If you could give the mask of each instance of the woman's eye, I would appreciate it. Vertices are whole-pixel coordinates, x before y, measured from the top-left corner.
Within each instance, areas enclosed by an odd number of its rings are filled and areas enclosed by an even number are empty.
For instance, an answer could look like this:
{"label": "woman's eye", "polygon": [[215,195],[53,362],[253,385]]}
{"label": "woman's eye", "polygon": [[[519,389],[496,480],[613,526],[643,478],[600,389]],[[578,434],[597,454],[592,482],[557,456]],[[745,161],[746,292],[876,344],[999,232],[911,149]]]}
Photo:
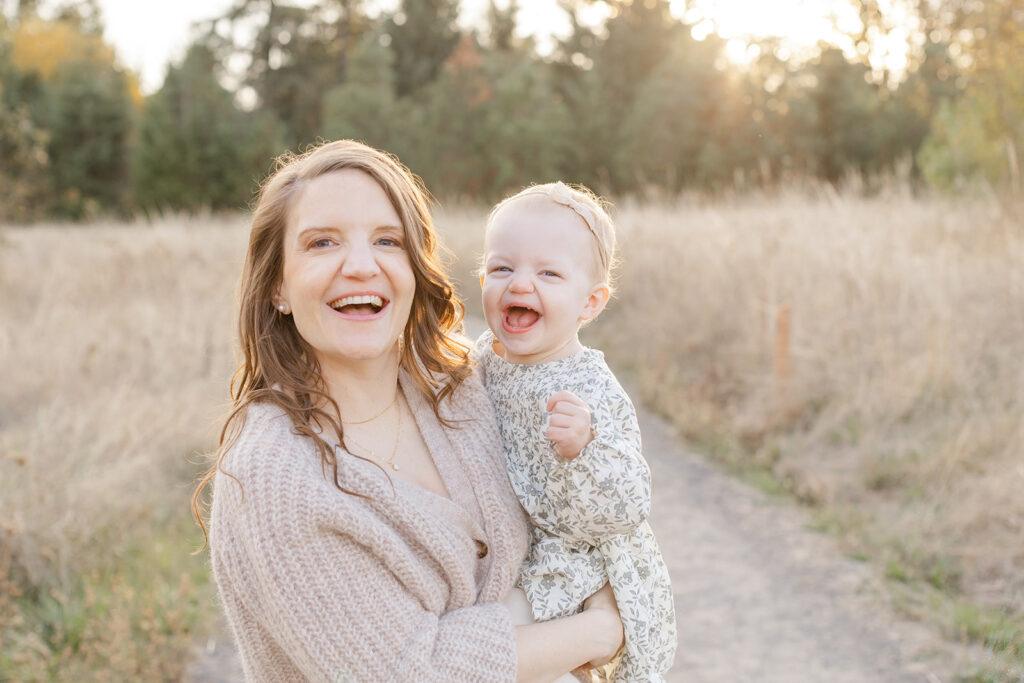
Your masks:
{"label": "woman's eye", "polygon": [[391,237],[383,237],[378,239],[376,243],[381,246],[392,247],[401,247],[401,242],[399,239]]}
{"label": "woman's eye", "polygon": [[334,242],[331,238],[318,238],[310,243],[311,248],[324,248],[332,246]]}

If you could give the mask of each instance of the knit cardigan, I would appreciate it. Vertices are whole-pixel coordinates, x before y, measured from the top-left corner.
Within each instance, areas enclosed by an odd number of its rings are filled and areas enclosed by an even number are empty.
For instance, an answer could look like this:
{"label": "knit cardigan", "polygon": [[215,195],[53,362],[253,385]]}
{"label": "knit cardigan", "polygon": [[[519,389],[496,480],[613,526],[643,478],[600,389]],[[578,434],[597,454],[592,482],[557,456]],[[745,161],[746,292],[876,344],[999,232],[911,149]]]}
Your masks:
{"label": "knit cardigan", "polygon": [[507,480],[492,406],[477,377],[471,376],[441,408],[444,418],[459,421],[455,429],[444,428],[404,371],[399,382],[417,425],[446,486],[450,499],[386,474],[380,468],[339,451],[338,477],[343,486],[367,498],[338,491],[323,467],[310,439],[294,434],[291,421],[278,407],[262,403],[249,407],[241,434],[226,454],[215,480],[210,525],[212,563],[221,601],[237,643],[247,681],[512,681],[518,672],[514,629],[508,610],[498,602],[516,582],[528,542],[526,518]]}

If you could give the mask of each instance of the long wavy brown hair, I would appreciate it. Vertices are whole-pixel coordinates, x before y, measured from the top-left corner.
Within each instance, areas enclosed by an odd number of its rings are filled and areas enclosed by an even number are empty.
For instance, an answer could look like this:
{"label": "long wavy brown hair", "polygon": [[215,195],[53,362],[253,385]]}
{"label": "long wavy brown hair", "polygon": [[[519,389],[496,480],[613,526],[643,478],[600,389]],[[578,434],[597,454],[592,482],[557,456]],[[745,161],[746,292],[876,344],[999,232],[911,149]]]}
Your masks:
{"label": "long wavy brown hair", "polygon": [[[393,156],[352,140],[340,140],[315,146],[299,156],[288,152],[276,160],[275,170],[261,186],[254,210],[248,247],[239,288],[238,330],[242,359],[231,381],[232,408],[220,433],[219,446],[192,497],[192,511],[208,542],[203,491],[221,468],[223,458],[243,428],[248,407],[256,402],[277,405],[292,419],[294,433],[310,438],[324,468],[340,491],[352,494],[339,479],[336,446],[323,438],[320,433],[343,435],[340,412],[337,403],[328,395],[319,364],[311,348],[296,329],[292,317],[279,313],[272,299],[281,283],[284,260],[284,239],[290,208],[306,183],[322,175],[345,169],[360,170],[374,179],[385,192],[400,217],[415,281],[415,290],[409,318],[404,328],[399,365],[409,374],[442,423],[450,426],[439,413],[440,405],[470,373],[468,348],[450,335],[460,329],[465,309],[455,296],[441,259],[430,211],[429,197],[420,180]],[[338,201],[359,201],[359,197],[341,197]]]}

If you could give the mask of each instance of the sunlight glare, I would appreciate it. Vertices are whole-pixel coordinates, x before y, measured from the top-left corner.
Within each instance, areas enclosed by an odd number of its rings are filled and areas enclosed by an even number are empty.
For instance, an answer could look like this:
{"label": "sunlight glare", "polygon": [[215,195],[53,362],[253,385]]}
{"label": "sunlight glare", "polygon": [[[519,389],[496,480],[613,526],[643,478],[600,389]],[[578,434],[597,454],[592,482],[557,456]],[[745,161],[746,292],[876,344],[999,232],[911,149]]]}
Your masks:
{"label": "sunlight glare", "polygon": [[673,13],[690,23],[700,25],[706,20],[713,23],[715,32],[724,39],[759,37],[780,37],[801,46],[809,46],[831,38],[837,27],[848,30],[852,18],[853,26],[860,24],[855,11],[848,2],[796,0],[775,0],[768,2],[759,0],[672,0]]}

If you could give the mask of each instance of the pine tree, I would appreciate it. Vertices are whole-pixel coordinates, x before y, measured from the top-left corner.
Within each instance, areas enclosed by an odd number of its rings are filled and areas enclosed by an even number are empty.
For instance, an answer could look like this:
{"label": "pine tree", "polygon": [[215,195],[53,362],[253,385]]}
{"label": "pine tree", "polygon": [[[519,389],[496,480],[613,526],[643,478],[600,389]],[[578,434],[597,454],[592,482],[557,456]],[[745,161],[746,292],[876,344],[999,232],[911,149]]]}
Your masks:
{"label": "pine tree", "polygon": [[193,211],[204,209],[242,209],[251,197],[258,177],[268,166],[270,160],[283,146],[272,117],[257,112],[247,113],[236,109],[231,95],[216,79],[217,63],[212,51],[200,44],[194,44],[180,65],[169,68],[162,89],[148,98],[144,109],[135,158],[136,197],[140,206],[147,210],[175,209]]}
{"label": "pine tree", "polygon": [[69,62],[59,66],[49,91],[48,154],[51,163],[57,213],[79,221],[102,212],[126,210],[129,199],[128,137],[133,123],[133,107],[129,93],[129,83],[123,72],[115,68],[88,62]]}
{"label": "pine tree", "polygon": [[5,18],[0,14],[0,222],[23,222],[41,217],[48,208],[49,190],[48,177],[49,161],[46,151],[46,133],[39,126],[25,97],[25,76],[12,64],[10,34]]}
{"label": "pine tree", "polygon": [[327,139],[350,138],[360,140],[372,146],[395,151],[401,145],[400,134],[402,127],[399,122],[398,109],[399,104],[395,95],[394,54],[378,34],[366,34],[349,58],[348,78],[346,82],[329,90],[324,97],[323,127],[324,135]]}
{"label": "pine tree", "polygon": [[402,98],[436,79],[444,63],[452,53],[461,36],[456,26],[459,5],[458,0],[402,0],[399,10],[386,21],[384,30],[391,38],[391,45],[395,55],[395,82],[397,95]]}

